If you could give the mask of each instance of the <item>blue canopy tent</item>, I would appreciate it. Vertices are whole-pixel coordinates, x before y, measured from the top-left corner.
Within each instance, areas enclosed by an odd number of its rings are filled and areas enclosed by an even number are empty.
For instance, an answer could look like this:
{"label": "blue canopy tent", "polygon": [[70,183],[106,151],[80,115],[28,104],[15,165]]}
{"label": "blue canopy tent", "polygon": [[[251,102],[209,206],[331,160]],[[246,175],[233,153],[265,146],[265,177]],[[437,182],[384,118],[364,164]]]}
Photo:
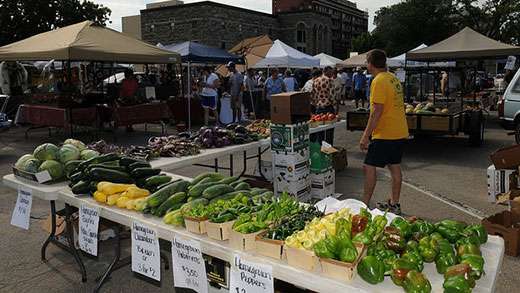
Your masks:
{"label": "blue canopy tent", "polygon": [[[182,63],[187,65],[188,69],[188,85],[191,84],[191,65],[196,64],[224,64],[232,61],[237,64],[244,64],[244,58],[228,52],[222,49],[209,46],[196,42],[190,41],[181,43],[166,45],[158,44],[157,46],[163,49],[180,54],[181,56]],[[191,87],[188,86],[188,129],[191,130],[191,110],[190,106],[191,102]]]}

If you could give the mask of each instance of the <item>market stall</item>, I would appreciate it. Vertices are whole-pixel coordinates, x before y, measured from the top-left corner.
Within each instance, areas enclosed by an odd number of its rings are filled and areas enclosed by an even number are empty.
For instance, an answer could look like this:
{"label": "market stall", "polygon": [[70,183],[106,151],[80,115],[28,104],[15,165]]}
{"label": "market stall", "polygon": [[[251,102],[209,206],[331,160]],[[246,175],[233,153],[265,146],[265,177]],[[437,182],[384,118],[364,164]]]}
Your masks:
{"label": "market stall", "polygon": [[320,66],[320,60],[316,58],[301,52],[291,47],[279,40],[275,40],[273,44],[265,56],[265,58],[257,62],[254,66],[249,66],[252,68],[271,68],[275,67],[282,68],[311,68]]}
{"label": "market stall", "polygon": [[338,58],[334,57],[324,53],[321,53],[316,55],[313,57],[320,59],[320,68],[324,68],[328,66],[335,68],[338,63],[342,62],[342,60]]}
{"label": "market stall", "polygon": [[[83,85],[78,86],[73,83],[81,80],[82,70],[96,67],[91,64],[84,66],[77,62],[86,61],[104,64],[113,64],[117,62],[135,64],[167,64],[180,62],[179,55],[161,49],[89,21],[79,23],[44,33],[4,46],[0,48],[0,60],[5,62],[51,60],[54,62],[58,61],[62,63],[61,79],[57,87],[60,91],[61,98],[50,102],[48,107],[36,107],[31,104],[24,106],[21,117],[27,117],[26,122],[38,127],[52,126],[64,128],[77,122],[70,115],[51,121],[35,118],[45,116],[47,110],[58,111],[74,114],[72,108],[78,108],[93,107],[91,94],[86,94]],[[154,116],[147,115],[148,111],[127,111],[126,105],[119,106],[115,104],[118,113],[115,124],[119,125],[130,122],[127,118],[131,115],[140,122],[145,121],[154,122],[159,119]],[[95,127],[98,119],[89,119],[90,125]],[[145,102],[133,106],[154,107]],[[101,88],[100,96],[106,95],[106,89]],[[92,75],[97,79],[99,74],[96,70]],[[72,61],[79,67],[72,67]],[[84,85],[89,82],[83,81]],[[26,114],[28,110],[30,115]]]}

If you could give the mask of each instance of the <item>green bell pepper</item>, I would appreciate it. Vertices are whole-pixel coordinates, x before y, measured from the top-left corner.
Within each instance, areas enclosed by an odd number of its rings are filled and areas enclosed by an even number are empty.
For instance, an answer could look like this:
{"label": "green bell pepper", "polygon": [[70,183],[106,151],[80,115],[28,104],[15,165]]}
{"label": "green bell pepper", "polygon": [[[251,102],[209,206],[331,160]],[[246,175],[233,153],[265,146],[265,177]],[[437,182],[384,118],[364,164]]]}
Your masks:
{"label": "green bell pepper", "polygon": [[477,245],[473,244],[463,244],[457,247],[457,255],[459,258],[459,260],[462,256],[466,254],[481,255],[481,253],[480,249]]}
{"label": "green bell pepper", "polygon": [[346,219],[342,218],[341,218],[337,220],[335,225],[336,229],[336,235],[343,237],[348,237],[350,240],[351,238],[352,222]]}
{"label": "green bell pepper", "polygon": [[424,261],[429,263],[434,261],[436,256],[437,256],[438,251],[438,247],[436,246],[436,242],[432,240],[430,236],[427,236],[422,238],[419,242],[419,250],[420,254]]}
{"label": "green bell pepper", "polygon": [[328,235],[324,240],[324,242],[328,250],[329,251],[335,256],[337,256],[339,251],[339,241],[338,237],[332,235]]}
{"label": "green bell pepper", "polygon": [[465,237],[473,237],[479,240],[479,244],[483,244],[487,242],[488,238],[488,236],[487,232],[483,226],[484,225],[478,224],[473,224],[475,225],[470,225],[465,228],[462,233]]}
{"label": "green bell pepper", "polygon": [[346,262],[350,263],[355,261],[358,255],[357,250],[350,237],[350,233],[345,229],[349,229],[351,227],[340,227],[339,234],[336,230],[337,240],[336,247],[338,249],[335,254],[340,261]]}
{"label": "green bell pepper", "polygon": [[367,282],[374,285],[384,281],[385,266],[383,262],[379,260],[374,256],[365,256],[357,266],[357,271],[360,277]]}
{"label": "green bell pepper", "polygon": [[460,259],[461,259],[460,263],[463,264],[467,264],[469,265],[471,269],[470,276],[476,280],[480,279],[480,278],[484,272],[484,261],[483,257],[479,255],[469,254],[466,254],[462,255]]}
{"label": "green bell pepper", "polygon": [[437,242],[444,240],[445,240],[443,236],[440,233],[436,232],[432,232],[434,233],[430,234],[431,239]]}
{"label": "green bell pepper", "polygon": [[417,268],[416,264],[412,262],[407,259],[399,258],[401,259],[397,259],[393,262],[392,269],[392,270],[390,274],[392,280],[395,285],[399,286],[403,286],[404,282],[409,271],[416,270],[417,270]]}
{"label": "green bell pepper", "polygon": [[441,239],[436,242],[436,246],[438,247],[439,255],[442,254],[454,254],[455,256],[455,252],[452,245],[445,239]]}
{"label": "green bell pepper", "polygon": [[372,221],[372,214],[365,208],[361,208],[359,214],[361,216],[366,217],[367,221],[368,219],[368,223],[369,225]]}
{"label": "green bell pepper", "polygon": [[425,221],[421,219],[417,219],[412,225],[412,231],[414,235],[414,238],[418,240],[423,237],[429,235],[435,231],[435,227],[432,223]]}
{"label": "green bell pepper", "polygon": [[403,257],[400,258],[405,259],[415,264],[416,266],[416,270],[420,272],[422,272],[422,271],[424,267],[423,260],[419,252],[419,251],[411,249],[411,250],[406,251],[402,256]]}
{"label": "green bell pepper", "polygon": [[457,259],[454,253],[442,253],[437,256],[435,260],[436,269],[439,274],[444,274],[448,268],[456,264],[457,263]]}
{"label": "green bell pepper", "polygon": [[429,281],[422,273],[415,271],[409,271],[406,276],[403,286],[404,289],[406,293],[427,293],[431,292],[431,285]]}
{"label": "green bell pepper", "polygon": [[325,242],[325,239],[322,239],[314,244],[313,249],[313,250],[316,255],[317,256],[323,258],[328,258],[333,259],[335,256],[333,252],[329,251],[329,250]]}
{"label": "green bell pepper", "polygon": [[410,250],[418,250],[418,242],[414,240],[409,240],[406,245],[406,249],[407,251]]}
{"label": "green bell pepper", "polygon": [[444,220],[438,223],[437,223],[435,227],[437,232],[439,233],[446,239],[451,243],[456,243],[456,242],[461,236],[462,232],[466,225],[462,223],[457,221],[451,220]]}
{"label": "green bell pepper", "polygon": [[467,282],[472,289],[475,285],[475,279],[470,275],[472,271],[471,267],[467,264],[465,263],[461,263],[463,264],[459,264],[449,267],[444,274],[444,278],[445,280],[455,276],[462,276]]}
{"label": "green bell pepper", "polygon": [[402,236],[406,239],[408,239],[412,234],[412,226],[408,221],[401,217],[397,217],[393,219],[390,225],[391,226],[397,228],[400,232]]}
{"label": "green bell pepper", "polygon": [[358,255],[358,253],[355,246],[351,243],[351,246],[347,247],[348,246],[343,246],[339,252],[339,254],[338,256],[340,261],[344,262],[351,263],[355,261]]}
{"label": "green bell pepper", "polygon": [[384,243],[380,241],[370,246],[367,251],[367,255],[371,255],[374,256],[384,263],[385,267],[385,275],[389,275],[391,273],[392,269],[393,262],[398,258],[397,254],[393,251],[385,248]]}
{"label": "green bell pepper", "polygon": [[444,280],[443,286],[444,290],[444,293],[471,293],[472,289],[469,283],[463,276],[459,275],[455,275]]}

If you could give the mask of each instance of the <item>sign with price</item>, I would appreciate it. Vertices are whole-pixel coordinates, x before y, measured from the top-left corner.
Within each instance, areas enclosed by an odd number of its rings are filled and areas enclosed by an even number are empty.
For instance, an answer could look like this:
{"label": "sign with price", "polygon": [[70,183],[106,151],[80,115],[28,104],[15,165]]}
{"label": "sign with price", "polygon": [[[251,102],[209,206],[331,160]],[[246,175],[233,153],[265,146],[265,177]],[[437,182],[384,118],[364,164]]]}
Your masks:
{"label": "sign with price", "polygon": [[79,211],[79,233],[78,238],[80,249],[92,255],[97,256],[98,248],[98,240],[99,214],[99,208],[95,207],[90,207],[86,205],[82,204]]}
{"label": "sign with price", "polygon": [[32,194],[31,190],[27,190],[19,187],[18,191],[18,195],[16,204],[12,214],[11,225],[19,227],[23,229],[27,230],[29,229],[31,208],[32,206]]}
{"label": "sign with price", "polygon": [[200,242],[188,239],[185,239],[177,235],[176,235],[172,241],[172,255],[173,269],[174,285],[175,287],[188,288],[200,293],[208,293],[208,283],[205,265],[200,246]]}
{"label": "sign with price", "polygon": [[272,267],[268,265],[256,263],[244,260],[239,255],[235,255],[233,263],[231,267],[230,286],[230,293],[274,293],[274,285],[272,273]]}
{"label": "sign with price", "polygon": [[160,252],[159,241],[157,233],[155,230],[140,222],[134,221],[132,225],[131,235],[132,239],[132,271],[136,272],[150,278],[160,281]]}

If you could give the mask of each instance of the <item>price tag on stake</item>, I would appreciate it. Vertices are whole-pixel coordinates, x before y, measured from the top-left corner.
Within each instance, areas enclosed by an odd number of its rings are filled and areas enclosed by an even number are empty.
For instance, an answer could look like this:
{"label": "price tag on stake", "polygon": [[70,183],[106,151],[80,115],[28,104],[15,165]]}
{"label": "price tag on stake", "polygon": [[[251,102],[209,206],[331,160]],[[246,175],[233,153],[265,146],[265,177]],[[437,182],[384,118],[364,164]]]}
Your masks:
{"label": "price tag on stake", "polygon": [[78,238],[80,249],[92,255],[97,256],[98,248],[98,240],[99,214],[99,208],[95,207],[90,207],[86,205],[82,204],[79,211],[79,233]]}
{"label": "price tag on stake", "polygon": [[29,229],[31,208],[32,208],[32,191],[27,189],[19,188],[18,193],[17,201],[14,208],[13,213],[12,211],[11,225],[27,230]]}
{"label": "price tag on stake", "polygon": [[184,239],[176,234],[172,242],[172,254],[174,287],[188,288],[200,293],[208,293],[208,283],[205,265],[200,246],[200,242],[188,239]]}
{"label": "price tag on stake", "polygon": [[131,235],[132,239],[132,271],[153,279],[160,281],[160,275],[161,271],[160,262],[160,251],[158,235],[156,231],[146,225],[136,221],[134,221],[132,225]]}
{"label": "price tag on stake", "polygon": [[233,263],[231,267],[230,280],[230,293],[274,293],[274,285],[271,266],[252,262],[242,259],[240,255],[235,254]]}

